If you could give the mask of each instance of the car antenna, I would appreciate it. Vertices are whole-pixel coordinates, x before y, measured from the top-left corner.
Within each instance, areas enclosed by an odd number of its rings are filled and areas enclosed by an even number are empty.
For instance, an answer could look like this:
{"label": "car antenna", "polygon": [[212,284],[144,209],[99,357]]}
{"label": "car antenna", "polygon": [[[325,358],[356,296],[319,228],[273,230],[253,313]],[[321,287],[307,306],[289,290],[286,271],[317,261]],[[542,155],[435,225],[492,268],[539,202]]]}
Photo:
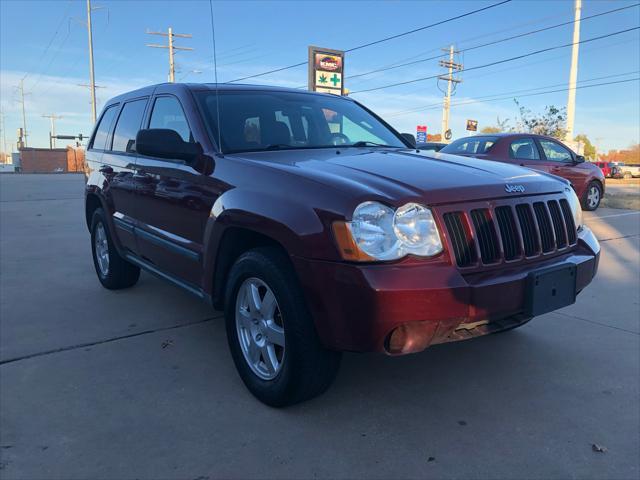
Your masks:
{"label": "car antenna", "polygon": [[215,85],[217,126],[217,142],[220,156],[223,156],[221,137],[220,111],[219,94],[218,80],[216,47],[215,30],[214,18],[213,9],[213,5],[212,0],[209,0],[211,23],[213,54],[214,73]]}

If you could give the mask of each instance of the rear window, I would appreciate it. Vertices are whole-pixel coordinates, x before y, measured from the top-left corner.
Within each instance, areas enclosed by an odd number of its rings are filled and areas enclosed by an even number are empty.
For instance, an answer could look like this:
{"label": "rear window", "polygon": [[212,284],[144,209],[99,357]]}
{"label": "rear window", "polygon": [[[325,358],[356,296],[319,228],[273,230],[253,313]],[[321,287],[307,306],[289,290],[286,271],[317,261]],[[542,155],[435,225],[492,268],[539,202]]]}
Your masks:
{"label": "rear window", "polygon": [[498,137],[467,137],[465,138],[459,139],[446,146],[440,151],[444,153],[459,154],[482,154],[487,153],[496,142]]}

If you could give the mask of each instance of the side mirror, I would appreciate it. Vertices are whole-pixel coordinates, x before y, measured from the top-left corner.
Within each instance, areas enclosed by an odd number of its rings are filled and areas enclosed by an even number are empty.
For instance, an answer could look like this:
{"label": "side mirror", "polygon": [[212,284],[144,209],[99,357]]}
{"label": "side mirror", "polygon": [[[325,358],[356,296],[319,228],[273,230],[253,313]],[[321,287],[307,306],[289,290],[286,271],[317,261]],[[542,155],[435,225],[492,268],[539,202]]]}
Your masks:
{"label": "side mirror", "polygon": [[581,155],[576,155],[575,160],[576,163],[584,163],[585,161],[585,157]]}
{"label": "side mirror", "polygon": [[193,163],[202,153],[202,147],[198,144],[185,142],[175,130],[167,129],[144,129],[139,131],[136,136],[136,151],[142,155],[161,158],[177,160],[182,160],[188,163]]}
{"label": "side mirror", "polygon": [[411,146],[415,148],[416,146],[416,139],[414,135],[410,133],[401,133],[402,137],[408,142],[409,142]]}

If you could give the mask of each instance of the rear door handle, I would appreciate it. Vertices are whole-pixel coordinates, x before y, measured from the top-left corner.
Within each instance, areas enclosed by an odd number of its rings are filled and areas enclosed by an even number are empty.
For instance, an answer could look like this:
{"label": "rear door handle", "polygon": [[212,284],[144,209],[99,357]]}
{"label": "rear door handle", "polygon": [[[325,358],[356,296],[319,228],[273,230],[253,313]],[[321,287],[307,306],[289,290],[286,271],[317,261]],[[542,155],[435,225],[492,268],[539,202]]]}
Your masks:
{"label": "rear door handle", "polygon": [[134,173],[133,177],[134,181],[147,184],[147,183],[151,183],[152,179],[150,175],[145,173],[141,171],[138,171]]}

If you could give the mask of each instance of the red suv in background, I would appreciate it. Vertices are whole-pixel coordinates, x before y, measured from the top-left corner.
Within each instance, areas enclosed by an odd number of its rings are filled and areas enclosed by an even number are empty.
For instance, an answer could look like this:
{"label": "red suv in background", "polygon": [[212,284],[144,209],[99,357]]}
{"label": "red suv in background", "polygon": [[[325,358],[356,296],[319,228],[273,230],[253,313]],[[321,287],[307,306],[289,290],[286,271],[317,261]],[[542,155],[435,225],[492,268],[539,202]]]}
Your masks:
{"label": "red suv in background", "polygon": [[584,209],[591,211],[597,209],[603,196],[605,188],[605,177],[601,169],[594,164],[585,161],[584,157],[576,154],[566,146],[554,138],[541,135],[529,134],[507,134],[481,135],[461,138],[444,147],[440,152],[510,163],[546,172],[569,180],[581,201]]}

